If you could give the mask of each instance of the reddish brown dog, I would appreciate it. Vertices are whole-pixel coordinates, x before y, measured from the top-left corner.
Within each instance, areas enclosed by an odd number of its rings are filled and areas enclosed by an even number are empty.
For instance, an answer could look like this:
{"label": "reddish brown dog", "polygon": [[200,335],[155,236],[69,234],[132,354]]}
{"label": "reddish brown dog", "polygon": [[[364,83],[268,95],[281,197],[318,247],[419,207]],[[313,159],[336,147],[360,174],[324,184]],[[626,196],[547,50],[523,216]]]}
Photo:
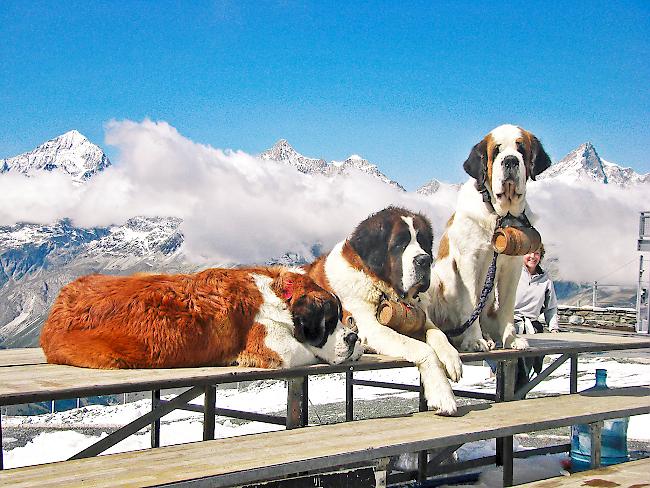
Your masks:
{"label": "reddish brown dog", "polygon": [[331,363],[342,362],[359,352],[357,335],[341,326],[341,306],[335,296],[321,288],[300,269],[280,267],[260,267],[247,269],[209,269],[198,274],[117,276],[91,275],[80,278],[63,288],[55,302],[41,334],[41,345],[49,362],[94,368],[156,368],[228,365],[236,364],[264,368],[297,366],[314,363],[321,359]]}

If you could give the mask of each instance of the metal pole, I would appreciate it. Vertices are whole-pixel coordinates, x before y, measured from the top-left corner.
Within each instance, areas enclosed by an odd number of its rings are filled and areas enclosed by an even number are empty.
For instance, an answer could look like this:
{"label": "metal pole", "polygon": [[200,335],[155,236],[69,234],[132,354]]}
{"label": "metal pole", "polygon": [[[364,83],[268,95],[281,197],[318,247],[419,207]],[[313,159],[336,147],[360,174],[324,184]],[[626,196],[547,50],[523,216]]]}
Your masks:
{"label": "metal pole", "polygon": [[[514,391],[517,359],[498,361],[496,377],[497,381],[496,398],[496,402],[508,401],[512,401],[515,395]],[[503,466],[503,486],[506,487],[512,486],[513,482],[513,436],[507,436],[496,439],[496,464]]]}
{"label": "metal pole", "polygon": [[570,393],[572,394],[577,393],[577,385],[578,363],[578,354],[572,354],[570,358]]}
{"label": "metal pole", "polygon": [[287,380],[287,410],[286,427],[288,430],[300,427],[304,427],[306,424],[305,420],[306,412],[302,412],[305,410],[305,397],[307,377],[299,377],[297,378],[292,378]]}
{"label": "metal pole", "polygon": [[204,411],[203,434],[203,440],[212,440],[215,436],[215,413],[216,391],[216,387],[213,385],[206,385],[204,388]]}
{"label": "metal pole", "polygon": [[601,465],[601,437],[602,429],[604,422],[602,420],[589,424],[590,429],[591,453],[590,466],[592,469],[597,468]]}
{"label": "metal pole", "polygon": [[[424,482],[427,478],[428,451],[424,450],[418,452],[418,462],[417,481],[420,483]],[[426,399],[424,395],[424,386],[420,383],[419,400],[419,411],[422,412],[428,410]]]}
{"label": "metal pole", "polygon": [[593,283],[592,296],[592,304],[593,308],[595,308],[597,303],[597,281],[594,281]]}
{"label": "metal pole", "polygon": [[353,369],[351,368],[346,371],[346,421],[354,421],[354,407],[353,400],[354,402],[353,392],[354,380],[353,375]]}
{"label": "metal pole", "polygon": [[2,415],[0,410],[0,470],[4,470],[3,459],[2,438]]}
{"label": "metal pole", "polygon": [[[153,448],[160,447],[160,418],[156,418],[151,424],[151,447]],[[152,411],[160,406],[161,394],[160,390],[152,390],[152,403],[151,407]]]}

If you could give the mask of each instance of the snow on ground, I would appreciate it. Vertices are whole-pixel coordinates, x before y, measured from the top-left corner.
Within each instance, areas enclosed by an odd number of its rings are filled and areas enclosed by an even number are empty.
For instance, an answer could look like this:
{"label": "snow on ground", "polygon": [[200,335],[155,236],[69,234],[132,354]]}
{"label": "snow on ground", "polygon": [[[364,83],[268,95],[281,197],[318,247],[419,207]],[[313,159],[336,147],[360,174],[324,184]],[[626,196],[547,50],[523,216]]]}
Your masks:
{"label": "snow on ground", "polygon": [[[59,430],[39,433],[25,445],[5,452],[5,464],[6,468],[64,460],[107,435],[117,427],[124,425],[148,412],[151,408],[150,400],[141,400],[129,404],[110,406],[88,406],[63,412],[34,416],[4,416],[1,423],[7,428],[46,427]],[[603,355],[592,355],[579,358],[578,391],[594,386],[595,368],[608,369],[608,386],[617,387],[650,384],[650,365],[648,361],[625,358],[613,359]],[[283,381],[257,381],[235,389],[217,389],[217,403],[218,407],[266,413],[282,412],[286,407],[286,388]],[[161,445],[169,445],[196,441],[202,439],[202,414],[177,410],[162,418]],[[345,402],[345,379],[343,374],[310,377],[309,392],[312,411],[318,411],[318,405]],[[517,483],[556,475],[561,472],[559,460],[566,456],[562,454],[525,459],[515,459],[515,474]],[[217,417],[216,437],[222,438],[259,432],[282,429],[281,426]],[[463,378],[457,387],[464,390],[489,391],[495,388],[495,379],[490,377],[489,367],[477,365],[465,365]],[[415,367],[389,370],[358,372],[355,377],[390,382],[418,384],[418,373]],[[567,361],[533,391],[541,393],[569,393],[569,362]],[[370,400],[382,398],[416,398],[416,393],[368,387],[355,387],[355,400]],[[464,445],[458,452],[459,459],[466,460],[495,454],[494,440]],[[632,417],[627,434],[630,439],[650,442],[650,415]],[[121,452],[150,447],[150,436],[146,429],[111,448],[107,453]],[[501,486],[500,469],[487,468],[482,475],[479,486]],[[104,432],[99,435],[90,435],[71,430],[76,428],[80,430],[92,428],[94,432]],[[199,397],[192,402],[201,404],[203,400]],[[516,449],[524,448],[519,444]]]}

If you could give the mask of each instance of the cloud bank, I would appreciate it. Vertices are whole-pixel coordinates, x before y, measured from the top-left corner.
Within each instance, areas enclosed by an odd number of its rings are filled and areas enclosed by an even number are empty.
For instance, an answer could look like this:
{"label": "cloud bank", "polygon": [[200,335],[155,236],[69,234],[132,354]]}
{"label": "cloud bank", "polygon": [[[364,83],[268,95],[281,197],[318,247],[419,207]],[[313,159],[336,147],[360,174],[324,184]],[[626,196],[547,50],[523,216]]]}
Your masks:
{"label": "cloud bank", "polygon": [[[64,217],[71,218],[75,225],[89,227],[121,224],[134,215],[182,217],[186,256],[193,261],[215,263],[258,263],[293,251],[309,257],[315,243],[327,249],[346,236],[366,216],[389,205],[399,205],[422,212],[432,220],[437,241],[455,205],[456,192],[445,188],[431,196],[401,192],[364,173],[333,177],[303,174],[281,164],[258,159],[244,152],[217,149],[191,141],[165,122],[110,121],[106,126],[106,142],[119,150],[113,165],[83,185],[76,186],[61,174],[48,173],[29,178],[9,173],[0,175],[0,226],[20,222],[49,223]],[[559,277],[573,281],[591,281],[634,258],[639,211],[647,205],[647,189],[622,189],[598,184],[575,186],[551,180],[530,183],[529,199],[550,255],[559,259]],[[608,278],[621,283],[633,283],[637,276],[633,264]],[[433,178],[433,169],[423,169]]]}

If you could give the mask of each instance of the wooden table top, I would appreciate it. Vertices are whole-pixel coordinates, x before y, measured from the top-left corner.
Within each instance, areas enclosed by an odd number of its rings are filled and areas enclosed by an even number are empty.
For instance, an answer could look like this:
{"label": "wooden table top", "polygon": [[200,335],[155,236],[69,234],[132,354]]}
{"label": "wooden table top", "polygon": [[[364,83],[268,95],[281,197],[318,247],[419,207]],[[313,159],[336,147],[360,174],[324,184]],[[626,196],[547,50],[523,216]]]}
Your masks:
{"label": "wooden table top", "polygon": [[[325,374],[348,371],[376,370],[412,366],[409,362],[399,358],[377,355],[364,355],[359,361],[335,365],[320,364],[311,366],[278,370],[238,367],[208,367],[164,369],[116,370],[99,370],[47,364],[41,350],[37,348],[0,350],[0,405],[8,405],[38,401],[130,392],[255,380],[292,378],[316,374]],[[461,357],[464,362],[488,359],[495,360],[543,354],[565,354],[650,348],[650,336],[621,333],[601,333],[568,332],[555,334],[546,333],[527,336],[531,347],[526,351],[504,350],[476,353],[462,353]]]}

